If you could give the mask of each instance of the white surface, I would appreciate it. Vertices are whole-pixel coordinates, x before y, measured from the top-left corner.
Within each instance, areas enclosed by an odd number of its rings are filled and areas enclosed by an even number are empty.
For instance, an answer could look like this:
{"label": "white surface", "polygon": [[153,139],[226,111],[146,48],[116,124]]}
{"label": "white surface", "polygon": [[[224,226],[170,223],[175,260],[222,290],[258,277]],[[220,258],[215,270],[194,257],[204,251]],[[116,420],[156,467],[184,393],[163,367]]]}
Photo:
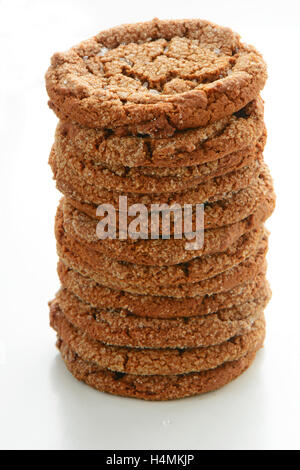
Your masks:
{"label": "white surface", "polygon": [[[300,319],[299,298],[299,119],[299,12],[296,1],[175,1],[127,2],[73,1],[2,1],[0,5],[0,32],[1,46],[0,75],[1,217],[1,304],[0,327],[0,447],[10,449],[156,449],[228,449],[299,448],[300,396],[299,364],[300,357],[299,338]],[[266,118],[269,134],[265,157],[271,168],[278,196],[277,209],[268,225],[272,232],[269,260],[269,277],[273,291],[273,298],[267,310],[268,330],[267,342],[252,368],[240,378],[220,391],[199,397],[166,403],[148,403],[101,394],[77,382],[66,370],[54,347],[55,336],[48,326],[47,302],[58,288],[53,222],[58,196],[47,161],[57,119],[47,107],[47,98],[44,88],[44,75],[53,51],[63,50],[104,28],[126,22],[155,18],[202,17],[233,28],[262,51],[269,65],[269,82],[263,94],[266,101]]]}

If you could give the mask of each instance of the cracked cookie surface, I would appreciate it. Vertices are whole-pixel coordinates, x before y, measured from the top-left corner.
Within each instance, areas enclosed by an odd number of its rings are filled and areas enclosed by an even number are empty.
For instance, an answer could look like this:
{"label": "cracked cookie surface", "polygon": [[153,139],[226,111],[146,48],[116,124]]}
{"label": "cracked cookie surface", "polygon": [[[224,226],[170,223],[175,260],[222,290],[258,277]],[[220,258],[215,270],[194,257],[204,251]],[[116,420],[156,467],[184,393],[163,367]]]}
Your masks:
{"label": "cracked cookie surface", "polygon": [[[177,194],[183,192],[181,198],[190,199],[189,192],[200,192],[206,200],[212,195],[225,193],[235,189],[240,189],[249,185],[251,178],[255,178],[255,172],[259,171],[259,166],[262,161],[262,154],[258,153],[253,156],[248,156],[249,164],[238,170],[229,172],[224,175],[215,176],[208,180],[202,176],[197,176],[189,178],[179,177],[160,177],[140,175],[130,175],[120,176],[111,170],[102,167],[92,161],[80,161],[76,155],[68,156],[64,155],[60,156],[53,150],[49,159],[55,179],[68,182],[73,186],[79,178],[83,183],[101,190],[104,197],[110,191],[115,201],[122,193],[137,203],[144,203],[151,200],[152,204],[158,201],[162,203],[166,199],[178,198]],[[162,192],[167,194],[162,196]]]}
{"label": "cracked cookie surface", "polygon": [[203,256],[196,257],[186,262],[167,266],[143,265],[112,259],[105,254],[95,250],[93,244],[89,244],[80,240],[80,242],[66,233],[60,220],[57,218],[56,233],[58,250],[62,252],[71,251],[80,261],[88,263],[99,276],[114,283],[118,282],[120,287],[125,289],[128,287],[138,285],[148,288],[159,286],[170,285],[174,286],[185,282],[192,283],[212,277],[242,262],[255,252],[264,234],[264,229],[260,227],[247,232],[238,239],[224,251],[214,253]]}
{"label": "cracked cookie surface", "polygon": [[252,328],[254,322],[262,318],[264,310],[270,298],[269,291],[264,297],[251,300],[245,303],[204,316],[187,318],[159,319],[137,317],[124,311],[115,311],[111,309],[96,309],[82,301],[76,296],[65,289],[61,289],[56,295],[54,303],[58,303],[59,307],[63,314],[74,326],[85,331],[88,336],[109,345],[156,349],[173,348],[187,348],[202,347],[220,344],[234,337],[248,333]]}
{"label": "cracked cookie surface", "polygon": [[121,309],[136,316],[154,318],[173,318],[199,316],[213,313],[222,308],[227,308],[244,303],[255,298],[264,297],[268,291],[269,287],[265,277],[265,267],[251,279],[245,282],[237,282],[236,286],[228,290],[213,294],[213,293],[193,297],[179,298],[174,298],[166,296],[155,296],[139,294],[133,294],[122,290],[114,289],[103,286],[92,279],[65,265],[60,259],[57,269],[62,286],[74,294],[86,303],[96,308],[111,308],[116,310]]}
{"label": "cracked cookie surface", "polygon": [[62,223],[65,231],[72,238],[87,245],[98,252],[102,253],[113,259],[144,265],[154,265],[161,266],[172,265],[185,262],[197,257],[221,251],[223,251],[235,242],[240,236],[264,223],[274,210],[275,202],[274,192],[270,189],[264,196],[252,214],[235,223],[226,225],[222,227],[212,228],[205,229],[204,234],[203,246],[198,249],[192,250],[186,250],[186,245],[187,239],[183,233],[182,239],[175,239],[174,235],[178,230],[177,226],[171,225],[171,235],[170,239],[161,239],[156,240],[146,239],[137,239],[127,238],[126,240],[112,239],[99,240],[97,233],[97,226],[98,220],[76,209],[66,200],[62,200],[59,207],[57,215],[58,219],[63,219]]}
{"label": "cracked cookie surface", "polygon": [[241,236],[248,232],[261,226],[272,213],[274,206],[274,199],[268,200],[267,198],[258,207],[256,211],[246,218],[236,223],[213,229],[208,229],[204,231],[204,242],[201,248],[193,250],[186,250],[186,236],[181,239],[137,240],[131,239],[123,240],[113,239],[99,240],[96,234],[96,222],[94,219],[88,220],[85,214],[81,213],[77,214],[79,218],[74,220],[72,216],[73,210],[63,212],[58,212],[58,217],[63,219],[63,224],[65,232],[72,238],[84,244],[97,252],[101,253],[112,259],[140,265],[157,266],[170,266],[187,262],[198,257],[224,251],[237,241]]}
{"label": "cracked cookie surface", "polygon": [[[128,265],[124,264],[124,272],[129,273],[129,277],[127,281],[112,275],[106,270],[101,271],[99,267],[95,270],[85,259],[81,258],[66,245],[57,243],[57,251],[60,258],[66,265],[83,275],[91,278],[100,285],[114,289],[124,290],[132,294],[136,294],[156,296],[165,296],[177,298],[191,297],[227,291],[238,285],[254,279],[258,273],[265,269],[265,257],[268,246],[268,238],[266,232],[258,244],[257,250],[250,255],[245,259],[231,268],[226,270],[215,276],[200,281],[188,282],[189,271],[183,268],[182,272],[187,274],[184,284],[172,285],[174,284],[165,285],[161,284],[158,277],[153,281],[151,286],[145,285],[145,282],[130,282],[130,276]],[[170,280],[166,279],[169,284]]]}
{"label": "cracked cookie surface", "polygon": [[144,136],[121,136],[117,134],[96,128],[85,128],[74,123],[60,121],[57,127],[55,135],[55,148],[58,154],[69,155],[76,155],[82,160],[92,160],[97,164],[121,171],[133,172],[134,168],[137,170],[165,176],[179,170],[183,167],[204,165],[253,146],[266,132],[263,117],[263,106],[261,98],[257,98],[238,112],[208,126],[177,132],[173,137],[165,138],[152,138]]}
{"label": "cracked cookie surface", "polygon": [[72,120],[88,127],[110,128],[120,128],[129,133],[171,136],[178,129],[203,126],[232,114],[240,109],[256,97],[264,86],[266,79],[266,66],[260,54],[251,46],[241,43],[238,35],[230,30],[202,20],[181,20],[161,21],[156,19],[150,22],[119,26],[103,32],[64,53],[57,53],[52,57],[51,64],[46,74],[46,85],[50,100],[49,104],[61,119]]}
{"label": "cracked cookie surface", "polygon": [[235,379],[245,371],[255,359],[255,351],[249,353],[240,359],[232,362],[227,362],[216,368],[208,371],[204,371],[196,373],[164,376],[160,375],[150,376],[140,376],[108,371],[110,370],[101,368],[93,362],[88,362],[84,361],[75,353],[69,348],[65,342],[60,339],[57,342],[57,346],[68,369],[79,381],[82,381],[100,391],[122,396],[142,399],[147,400],[166,400],[177,399],[204,393],[218,389]]}
{"label": "cracked cookie surface", "polygon": [[83,360],[95,362],[100,367],[113,371],[138,375],[167,375],[180,374],[212,369],[226,362],[239,359],[251,351],[257,350],[263,343],[265,335],[265,322],[264,318],[254,321],[250,331],[244,335],[236,336],[221,344],[199,348],[179,349],[146,349],[123,347],[107,345],[90,337],[82,330],[72,325],[63,314],[59,307],[58,303],[52,303],[50,310],[50,323],[61,339]]}

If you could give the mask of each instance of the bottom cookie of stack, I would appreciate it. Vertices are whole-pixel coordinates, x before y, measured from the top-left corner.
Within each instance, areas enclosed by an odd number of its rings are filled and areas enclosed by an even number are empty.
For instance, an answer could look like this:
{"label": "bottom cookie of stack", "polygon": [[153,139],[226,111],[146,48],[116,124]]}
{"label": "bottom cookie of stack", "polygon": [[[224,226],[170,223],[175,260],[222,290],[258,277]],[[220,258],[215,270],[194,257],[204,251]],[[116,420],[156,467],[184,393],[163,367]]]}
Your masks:
{"label": "bottom cookie of stack", "polygon": [[[254,360],[256,353],[263,345],[265,334],[265,323],[263,311],[268,301],[270,293],[266,282],[264,294],[257,299],[250,299],[242,305],[218,311],[212,314],[192,318],[192,325],[183,318],[169,320],[149,319],[147,326],[141,320],[140,327],[141,331],[146,330],[144,334],[136,334],[138,317],[131,315],[126,319],[128,326],[122,327],[122,312],[114,311],[109,313],[116,318],[116,325],[99,309],[95,315],[96,310],[65,289],[60,291],[50,305],[51,326],[55,329],[58,335],[57,345],[68,369],[76,378],[101,391],[123,396],[133,397],[149,400],[167,400],[186,397],[215,390],[227,384],[244,372]],[[96,319],[97,327],[93,329],[81,329],[76,322],[76,315],[87,317],[85,321],[93,323]],[[172,328],[174,322],[170,345],[165,344],[163,329]],[[133,336],[131,341],[126,342],[132,346],[123,346],[124,331]],[[109,344],[100,340],[102,329]],[[149,347],[152,338],[155,346],[161,343],[160,347]],[[160,324],[163,333],[160,339]],[[201,329],[204,334],[198,334]],[[76,314],[72,316],[75,309]]]}

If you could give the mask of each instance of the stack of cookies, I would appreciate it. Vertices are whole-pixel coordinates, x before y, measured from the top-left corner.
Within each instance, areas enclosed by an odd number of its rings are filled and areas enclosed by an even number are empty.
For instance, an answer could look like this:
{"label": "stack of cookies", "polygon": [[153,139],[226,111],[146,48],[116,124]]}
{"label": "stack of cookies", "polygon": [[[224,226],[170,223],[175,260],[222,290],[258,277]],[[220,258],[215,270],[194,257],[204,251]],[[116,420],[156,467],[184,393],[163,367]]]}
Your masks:
{"label": "stack of cookies", "polygon": [[[46,75],[49,104],[60,119],[49,159],[58,189],[64,194],[58,208],[55,227],[59,260],[58,267],[61,288],[50,305],[51,324],[58,334],[57,345],[68,368],[74,376],[101,391],[150,400],[164,400],[189,396],[217,389],[234,379],[246,370],[263,344],[265,335],[264,310],[270,297],[270,291],[265,277],[268,234],[263,225],[274,209],[275,199],[270,175],[263,158],[266,135],[260,92],[266,82],[266,66],[261,56],[253,47],[242,43],[238,35],[230,30],[201,20],[154,21],[118,27],[103,32],[64,53],[55,54]],[[188,235],[175,215],[184,206],[191,208],[193,234],[197,235],[196,215],[198,206],[204,208],[204,221],[201,226],[203,242],[187,250]],[[153,237],[149,223],[136,223],[133,210],[142,206],[151,214],[159,213],[158,236]],[[163,236],[163,217],[167,206],[177,209],[169,212],[170,236]],[[112,207],[116,216],[106,220],[107,237],[99,238],[99,228]],[[127,226],[139,225],[134,238]],[[127,227],[121,214],[126,213]]]}

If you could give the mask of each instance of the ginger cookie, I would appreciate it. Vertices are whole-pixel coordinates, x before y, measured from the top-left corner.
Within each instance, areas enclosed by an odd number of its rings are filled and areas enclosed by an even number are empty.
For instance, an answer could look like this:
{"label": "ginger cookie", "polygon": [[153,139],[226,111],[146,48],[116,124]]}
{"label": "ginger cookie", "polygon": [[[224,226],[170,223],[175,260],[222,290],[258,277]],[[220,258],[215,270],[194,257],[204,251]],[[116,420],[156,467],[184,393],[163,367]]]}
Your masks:
{"label": "ginger cookie", "polygon": [[[235,168],[231,168],[223,174],[218,175],[218,170],[207,175],[201,175],[190,180],[185,180],[180,177],[142,177],[147,183],[142,187],[139,179],[115,175],[114,182],[108,170],[95,167],[101,174],[101,184],[92,177],[92,171],[83,164],[77,162],[73,168],[69,160],[63,158],[59,159],[53,147],[49,158],[49,163],[52,168],[57,187],[63,193],[80,201],[89,201],[94,204],[107,203],[118,204],[120,194],[128,197],[128,204],[143,203],[143,204],[180,202],[181,203],[196,203],[208,201],[212,197],[249,186],[249,171],[254,171],[263,160],[259,142],[256,147],[252,149],[250,154],[242,152],[238,160],[242,166]],[[117,186],[116,178],[124,190],[108,189]]]}
{"label": "ginger cookie", "polygon": [[124,289],[125,282],[107,272],[93,269],[87,261],[81,258],[66,245],[57,244],[57,251],[60,258],[65,264],[84,276],[91,278],[99,284],[112,289],[125,290],[130,293],[135,294],[158,296],[166,296],[178,298],[210,294],[229,290],[234,287],[240,284],[254,279],[256,275],[264,269],[265,263],[265,257],[268,246],[267,234],[265,234],[259,243],[256,251],[243,261],[231,268],[215,276],[196,282],[188,282],[189,278],[189,271],[185,268],[186,279],[183,284],[173,285],[163,285],[159,283],[157,278],[155,283],[149,287],[142,283],[135,284],[129,281]]}
{"label": "ginger cookie", "polygon": [[165,176],[175,176],[190,175],[193,170],[200,174],[197,168],[211,163],[225,159],[224,163],[243,152],[249,154],[257,142],[261,140],[263,148],[266,138],[266,131],[264,125],[262,100],[257,98],[240,111],[208,126],[178,132],[172,137],[162,139],[152,138],[145,136],[120,136],[106,130],[85,128],[70,122],[60,122],[57,127],[55,137],[55,151],[60,155],[77,155],[82,160],[92,160],[97,164],[121,171],[127,175],[148,174],[151,169],[151,174]]}
{"label": "ginger cookie", "polygon": [[[180,191],[171,177],[171,184],[175,190],[173,193],[167,192],[156,195],[155,193],[149,194],[126,192],[126,193],[107,189],[88,184],[81,176],[69,168],[68,162],[58,168],[56,156],[53,148],[50,155],[49,163],[52,168],[57,188],[61,192],[78,203],[83,202],[97,205],[103,203],[107,203],[118,204],[120,195],[126,195],[128,200],[129,205],[134,204],[138,202],[149,205],[152,203],[166,203],[171,204],[175,202],[190,203],[197,203],[204,199],[204,201],[212,195],[215,188],[210,188],[207,182],[217,177],[238,171],[246,167],[254,167],[262,158],[262,147],[260,140],[250,151],[244,150],[221,159],[195,168],[197,171],[192,172],[193,175],[200,174],[196,177],[203,183],[189,190]],[[97,207],[89,209],[93,216]],[[148,178],[148,186],[151,187],[152,178]],[[164,177],[160,177],[159,182],[167,179]],[[220,194],[219,188],[215,193],[216,195]],[[201,189],[201,195],[198,193]]]}
{"label": "ginger cookie", "polygon": [[243,235],[224,251],[193,258],[187,262],[174,265],[164,266],[140,265],[116,260],[108,257],[104,254],[94,249],[93,244],[77,240],[66,233],[61,219],[58,212],[55,231],[58,247],[62,252],[66,250],[71,251],[81,260],[89,264],[99,275],[114,282],[118,281],[121,288],[125,289],[131,285],[143,285],[147,287],[172,284],[173,286],[186,282],[193,283],[216,275],[238,264],[255,252],[264,232],[263,228],[259,227],[248,232]]}
{"label": "ginger cookie", "polygon": [[[120,176],[114,172],[92,161],[87,161],[79,160],[77,155],[64,155],[60,156],[53,147],[53,154],[49,161],[53,162],[52,167],[54,171],[54,177],[59,180],[61,175],[72,184],[72,175],[75,174],[78,178],[82,179],[85,183],[98,188],[103,188],[115,194],[114,198],[118,197],[119,193],[130,193],[130,198],[134,199],[136,203],[140,202],[144,203],[147,201],[139,200],[139,196],[146,198],[145,194],[151,194],[148,198],[152,203],[161,202],[161,193],[169,192],[168,199],[173,198],[172,193],[186,192],[194,190],[200,193],[200,198],[207,200],[212,196],[238,190],[247,187],[250,183],[251,178],[254,178],[258,171],[262,158],[261,153],[258,157],[252,164],[239,170],[216,177],[204,182],[202,176],[190,178],[168,176],[160,177],[154,177],[142,175],[132,175]],[[189,199],[188,195],[185,199]]]}
{"label": "ginger cookie", "polygon": [[79,261],[86,262],[98,275],[98,277],[114,284],[114,286],[117,281],[119,288],[127,290],[135,286],[143,286],[147,288],[170,285],[175,286],[184,283],[193,283],[213,277],[239,264],[250,256],[255,253],[263,235],[263,228],[258,228],[246,233],[241,237],[232,245],[224,251],[198,257],[184,263],[166,266],[139,265],[112,259],[78,242],[70,237],[65,235],[57,241],[59,254],[69,250],[77,257]]}
{"label": "ginger cookie", "polygon": [[[262,202],[254,213],[239,222],[214,229],[207,229],[204,233],[204,242],[203,247],[197,250],[186,250],[186,237],[179,240],[172,238],[169,240],[150,240],[152,241],[131,239],[125,240],[101,240],[101,244],[96,249],[111,258],[131,263],[147,265],[166,266],[187,262],[194,258],[216,252],[225,250],[247,232],[260,226],[266,221],[273,211],[275,203],[274,199],[267,199]],[[85,229],[86,233],[90,233],[90,228],[87,221],[83,218],[86,222]],[[93,242],[94,238],[93,234],[86,240]],[[80,239],[79,235],[75,235],[77,239]],[[77,227],[72,227],[75,232]]]}
{"label": "ginger cookie", "polygon": [[268,283],[265,278],[265,271],[264,269],[256,275],[254,279],[238,285],[230,290],[217,293],[199,296],[182,298],[175,298],[164,296],[138,295],[119,290],[107,288],[99,284],[92,279],[83,275],[59,261],[58,266],[58,273],[62,286],[74,294],[85,302],[90,304],[96,308],[111,308],[115,310],[121,309],[137,316],[153,318],[166,318],[200,316],[213,313],[222,308],[227,308],[258,298],[266,296],[269,289]]}
{"label": "ginger cookie", "polygon": [[[170,239],[147,240],[127,238],[127,240],[111,239],[99,240],[97,234],[97,226],[98,220],[90,217],[78,210],[66,200],[61,201],[58,211],[57,217],[63,219],[63,228],[70,237],[89,246],[96,251],[104,254],[113,259],[139,264],[163,266],[176,264],[185,262],[197,257],[225,250],[244,234],[252,229],[256,228],[266,221],[273,211],[275,204],[275,200],[274,193],[270,193],[261,203],[253,214],[242,220],[233,224],[213,229],[208,229],[204,230],[203,245],[201,248],[193,250],[187,250],[186,245],[187,239],[183,231],[181,239],[175,239],[173,232]],[[173,223],[173,229],[175,232],[175,227]]]}
{"label": "ginger cookie", "polygon": [[197,317],[165,319],[158,319],[137,317],[124,311],[115,311],[111,309],[96,309],[85,303],[73,294],[65,289],[60,289],[51,305],[57,303],[64,316],[76,327],[84,331],[92,338],[109,345],[156,349],[165,348],[194,348],[214,345],[222,343],[233,337],[248,333],[256,320],[262,318],[264,310],[270,298],[270,294],[260,299],[255,299],[228,309],[222,309],[215,313]]}
{"label": "ginger cookie", "polygon": [[138,375],[170,375],[197,372],[216,368],[225,362],[238,360],[251,351],[255,351],[262,346],[265,335],[265,322],[264,318],[254,322],[250,331],[244,335],[234,337],[227,341],[218,345],[200,348],[180,349],[143,349],[113,346],[109,346],[91,338],[83,331],[73,326],[63,315],[58,304],[54,304],[50,312],[50,323],[56,332],[59,338],[65,342],[69,348],[85,361],[95,363],[101,368],[106,368],[112,371]]}
{"label": "ginger cookie", "polygon": [[[182,205],[187,204],[198,204],[205,203],[205,226],[212,228],[218,226],[227,225],[239,221],[253,213],[260,200],[266,196],[274,197],[272,179],[266,164],[262,164],[259,168],[259,172],[258,177],[253,179],[248,187],[240,190],[214,196],[210,196],[208,200],[206,196],[196,191],[173,193],[171,198],[168,197],[169,193],[158,195],[154,201],[169,204],[177,203]],[[93,206],[87,208],[85,203],[81,204],[81,210],[95,218],[97,206],[101,204],[108,203],[113,204],[118,212],[119,206],[119,199],[115,200],[96,199],[92,202]],[[144,203],[148,212],[158,210],[151,206],[152,203],[148,205],[143,197],[138,196],[131,198],[130,203]],[[89,189],[94,187],[84,184],[86,195],[85,202],[89,196]],[[83,180],[78,178],[79,181],[83,184]],[[71,199],[74,194],[71,190]],[[127,217],[129,221],[134,218]]]}
{"label": "ginger cookie", "polygon": [[46,85],[50,100],[49,105],[61,119],[76,122],[88,127],[113,129],[118,127],[123,133],[155,135],[169,137],[177,130],[205,126],[239,110],[256,97],[264,86],[267,76],[265,62],[255,48],[242,43],[238,35],[230,30],[202,20],[161,20],[156,19],[149,22],[121,26],[102,32],[64,53],[57,53],[52,57],[51,64],[46,74]]}
{"label": "ginger cookie", "polygon": [[169,375],[141,376],[117,372],[112,372],[107,369],[101,369],[98,365],[93,362],[88,362],[84,361],[66,345],[60,338],[57,342],[57,346],[68,369],[74,377],[92,387],[102,392],[106,392],[111,394],[147,400],[169,400],[182,398],[217,390],[235,379],[248,369],[255,358],[256,352],[254,351],[247,354],[238,360],[230,362],[226,362],[217,368],[195,373],[175,375]]}

